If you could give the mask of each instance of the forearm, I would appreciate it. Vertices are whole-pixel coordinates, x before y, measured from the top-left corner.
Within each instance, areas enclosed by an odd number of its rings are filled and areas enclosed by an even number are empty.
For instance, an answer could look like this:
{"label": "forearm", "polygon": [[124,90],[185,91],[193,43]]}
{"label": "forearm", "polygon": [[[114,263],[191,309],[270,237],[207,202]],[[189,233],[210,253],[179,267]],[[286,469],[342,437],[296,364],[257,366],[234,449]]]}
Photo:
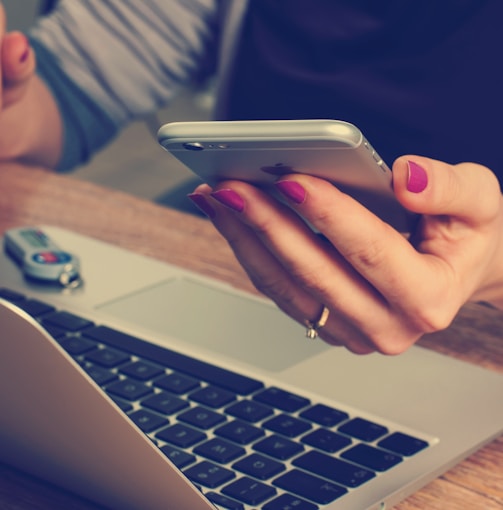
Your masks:
{"label": "forearm", "polygon": [[146,2],[139,11],[135,2],[87,0],[80,2],[62,0],[50,16],[41,18],[30,32],[30,40],[36,54],[39,74],[51,90],[62,118],[63,144],[57,170],[67,171],[89,160],[91,156],[112,140],[119,131],[131,121],[153,111],[170,101],[181,87],[197,77],[213,70],[213,54],[215,43],[215,20],[218,13],[214,0],[198,0],[194,2],[173,1],[167,6],[163,0]]}

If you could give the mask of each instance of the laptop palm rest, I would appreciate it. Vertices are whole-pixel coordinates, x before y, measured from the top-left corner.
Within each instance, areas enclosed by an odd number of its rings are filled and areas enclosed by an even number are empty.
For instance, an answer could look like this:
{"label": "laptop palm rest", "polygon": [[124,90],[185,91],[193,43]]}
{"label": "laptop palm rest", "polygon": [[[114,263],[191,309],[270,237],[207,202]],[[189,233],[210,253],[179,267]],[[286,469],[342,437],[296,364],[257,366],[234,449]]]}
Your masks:
{"label": "laptop palm rest", "polygon": [[185,277],[171,279],[114,300],[97,307],[104,312],[122,320],[152,331],[159,335],[158,342],[162,343],[161,337],[166,334],[196,348],[196,352],[201,349],[273,372],[282,371],[307,359],[329,350],[330,346],[322,342],[312,342],[306,341],[303,328],[285,315],[279,313],[276,307],[267,302],[246,295],[240,295],[233,289],[221,288]]}

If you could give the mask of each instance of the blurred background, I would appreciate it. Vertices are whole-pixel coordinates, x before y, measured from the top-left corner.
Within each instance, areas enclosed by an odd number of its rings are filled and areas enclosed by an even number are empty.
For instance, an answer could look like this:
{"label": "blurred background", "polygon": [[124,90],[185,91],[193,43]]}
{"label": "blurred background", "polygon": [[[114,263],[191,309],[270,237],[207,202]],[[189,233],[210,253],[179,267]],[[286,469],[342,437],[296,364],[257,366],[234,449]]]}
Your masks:
{"label": "blurred background", "polygon": [[[110,145],[93,158],[89,163],[77,169],[70,175],[76,178],[92,181],[96,183],[124,191],[163,204],[171,205],[194,212],[193,206],[185,196],[184,184],[191,183],[192,174],[157,144],[155,133],[160,125],[166,122],[182,120],[203,120],[209,117],[211,108],[206,93],[188,91],[180,95],[178,99],[167,108],[144,120],[133,123]],[[38,15],[50,6],[51,0],[3,0],[9,30],[27,30],[35,21]],[[182,193],[178,193],[177,189],[182,189]]]}

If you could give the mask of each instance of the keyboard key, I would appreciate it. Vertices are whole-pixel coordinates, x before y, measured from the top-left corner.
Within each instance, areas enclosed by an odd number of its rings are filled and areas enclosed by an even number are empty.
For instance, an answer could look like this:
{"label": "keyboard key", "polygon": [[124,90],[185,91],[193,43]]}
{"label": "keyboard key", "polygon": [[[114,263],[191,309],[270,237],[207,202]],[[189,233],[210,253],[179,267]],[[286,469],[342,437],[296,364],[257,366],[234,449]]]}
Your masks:
{"label": "keyboard key", "polygon": [[68,333],[67,331],[61,328],[48,324],[44,324],[43,326],[46,331],[55,339],[59,339],[66,336]]}
{"label": "keyboard key", "polygon": [[202,432],[182,424],[177,423],[173,425],[163,429],[156,434],[156,438],[157,438],[182,448],[187,448],[207,439],[206,434]]}
{"label": "keyboard key", "polygon": [[63,311],[56,311],[56,312],[46,315],[43,319],[41,324],[45,326],[47,324],[58,327],[67,331],[71,332],[75,332],[80,331],[84,329],[93,325],[93,322],[86,319],[70,313]]}
{"label": "keyboard key", "polygon": [[220,508],[228,510],[244,510],[244,505],[223,495],[213,492],[209,492],[205,494],[205,495],[209,501],[215,504]]}
{"label": "keyboard key", "polygon": [[225,438],[242,445],[250,443],[259,438],[265,434],[263,430],[259,428],[240,420],[235,420],[216,429],[214,433],[219,436]]}
{"label": "keyboard key", "polygon": [[120,372],[126,375],[142,381],[147,381],[164,373],[164,371],[161,367],[142,361],[137,361],[121,367]]}
{"label": "keyboard key", "polygon": [[171,395],[165,392],[161,392],[143,400],[142,399],[141,405],[149,408],[166,415],[170,415],[175,413],[187,407],[189,407],[189,403],[173,395]]}
{"label": "keyboard key", "polygon": [[347,493],[347,489],[343,487],[296,469],[278,477],[273,483],[274,485],[292,493],[319,504],[327,504],[339,498]]}
{"label": "keyboard key", "polygon": [[295,437],[305,432],[311,428],[311,425],[307,422],[285,414],[280,414],[263,423],[262,426],[267,429],[281,434],[291,438]]}
{"label": "keyboard key", "polygon": [[355,418],[340,426],[338,430],[342,433],[346,434],[366,442],[371,442],[388,433],[388,429],[385,427],[370,421],[360,418]]}
{"label": "keyboard key", "polygon": [[182,354],[163,347],[158,346],[114,329],[103,326],[98,326],[86,330],[85,334],[91,338],[116,348],[124,350],[139,357],[170,368],[178,372],[191,376],[242,395],[248,395],[263,387],[263,383],[257,380]]}
{"label": "keyboard key", "polygon": [[90,340],[82,337],[70,336],[63,339],[59,342],[62,347],[70,354],[73,356],[77,356],[98,348],[96,342]]}
{"label": "keyboard key", "polygon": [[253,449],[279,460],[286,460],[290,458],[304,450],[303,446],[286,438],[276,435],[271,435],[253,445]]}
{"label": "keyboard key", "polygon": [[195,462],[196,460],[196,456],[174,447],[170,445],[163,445],[160,449],[163,454],[170,459],[177,468],[181,469]]}
{"label": "keyboard key", "polygon": [[85,358],[90,361],[94,363],[98,364],[107,368],[112,368],[122,364],[130,360],[130,356],[123,352],[112,349],[107,348],[103,348],[92,352],[86,355]]}
{"label": "keyboard key", "polygon": [[106,391],[111,394],[132,402],[138,400],[153,391],[152,389],[141,382],[130,379],[125,379],[110,384],[105,387]]}
{"label": "keyboard key", "polygon": [[202,462],[184,471],[185,475],[194,482],[210,488],[214,488],[219,486],[228,481],[233,479],[235,475],[232,471],[207,461],[202,461]]}
{"label": "keyboard key", "polygon": [[73,333],[65,328],[60,327],[43,320],[39,319],[39,321],[42,327],[54,338],[59,338],[67,336],[68,334]]}
{"label": "keyboard key", "polygon": [[262,510],[316,510],[319,508],[318,506],[299,498],[290,494],[282,494],[262,507]]}
{"label": "keyboard key", "polygon": [[310,451],[299,457],[293,461],[293,465],[342,485],[353,488],[357,487],[376,476],[373,472],[363,468],[317,451]]}
{"label": "keyboard key", "polygon": [[247,477],[243,477],[230,484],[223,488],[221,492],[226,495],[236,499],[248,505],[256,505],[268,499],[276,494],[276,490],[272,487]]}
{"label": "keyboard key", "polygon": [[154,385],[162,389],[169,391],[178,395],[184,394],[200,386],[200,381],[191,377],[184,375],[176,373],[171,373],[154,381]]}
{"label": "keyboard key", "polygon": [[306,398],[297,395],[275,387],[271,387],[264,390],[254,396],[253,399],[260,402],[271,406],[286,412],[295,412],[309,405],[310,401]]}
{"label": "keyboard key", "polygon": [[33,299],[29,299],[21,301],[15,303],[17,306],[33,317],[37,317],[54,311],[56,309],[52,306],[37,300]]}
{"label": "keyboard key", "polygon": [[346,447],[352,443],[351,439],[342,435],[331,431],[327,429],[320,428],[302,437],[301,442],[330,453],[333,453]]}
{"label": "keyboard key", "polygon": [[118,379],[118,376],[109,370],[105,368],[98,366],[86,361],[82,362],[82,367],[87,373],[98,385],[102,386],[107,384],[113,381]]}
{"label": "keyboard key", "polygon": [[194,453],[205,457],[218,463],[225,464],[234,460],[242,456],[246,453],[245,449],[221,438],[214,438],[201,444],[194,449]]}
{"label": "keyboard key", "polygon": [[226,421],[225,416],[208,409],[198,406],[186,411],[178,416],[178,420],[179,420],[199,428],[207,430],[222,422]]}
{"label": "keyboard key", "polygon": [[284,464],[259,454],[254,453],[239,461],[232,465],[233,468],[260,480],[265,480],[285,470]]}
{"label": "keyboard key", "polygon": [[402,457],[380,449],[364,444],[359,444],[342,453],[341,457],[376,471],[385,471],[389,469],[402,461]]}
{"label": "keyboard key", "polygon": [[7,288],[0,288],[0,298],[2,298],[13,303],[17,303],[17,302],[25,300],[25,296],[24,295]]}
{"label": "keyboard key", "polygon": [[427,442],[423,440],[398,432],[397,431],[379,442],[378,446],[391,451],[400,455],[410,456],[415,454],[429,446]]}
{"label": "keyboard key", "polygon": [[112,396],[110,396],[112,399],[116,404],[124,413],[128,413],[129,411],[133,410],[133,406],[129,403],[122,400],[116,397]]}
{"label": "keyboard key", "polygon": [[165,425],[170,424],[168,420],[156,414],[151,412],[144,409],[140,409],[128,415],[135,424],[145,433],[149,433]]}
{"label": "keyboard key", "polygon": [[349,418],[348,414],[340,410],[321,404],[316,404],[299,414],[300,416],[325,427],[331,427]]}
{"label": "keyboard key", "polygon": [[236,396],[233,392],[214,386],[210,385],[206,387],[195,391],[189,395],[189,398],[194,401],[213,408],[219,408],[224,406],[237,399]]}
{"label": "keyboard key", "polygon": [[226,408],[225,412],[230,415],[247,421],[253,423],[261,420],[273,414],[273,409],[270,407],[255,401],[244,399]]}

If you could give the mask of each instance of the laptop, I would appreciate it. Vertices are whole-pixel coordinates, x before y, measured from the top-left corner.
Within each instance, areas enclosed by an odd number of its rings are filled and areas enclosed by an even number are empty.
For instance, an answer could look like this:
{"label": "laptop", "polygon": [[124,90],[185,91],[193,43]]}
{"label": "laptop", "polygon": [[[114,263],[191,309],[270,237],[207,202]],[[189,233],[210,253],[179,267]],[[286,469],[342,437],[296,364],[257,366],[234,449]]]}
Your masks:
{"label": "laptop", "polygon": [[25,280],[15,263],[3,252],[0,257],[0,460],[114,510],[294,509],[299,510],[383,510],[394,505],[503,432],[503,376],[417,346],[397,357],[374,355],[361,357],[304,337],[305,329],[281,313],[268,300],[242,292],[224,283],[56,227],[42,227],[59,245],[80,256],[84,285],[72,291]]}

